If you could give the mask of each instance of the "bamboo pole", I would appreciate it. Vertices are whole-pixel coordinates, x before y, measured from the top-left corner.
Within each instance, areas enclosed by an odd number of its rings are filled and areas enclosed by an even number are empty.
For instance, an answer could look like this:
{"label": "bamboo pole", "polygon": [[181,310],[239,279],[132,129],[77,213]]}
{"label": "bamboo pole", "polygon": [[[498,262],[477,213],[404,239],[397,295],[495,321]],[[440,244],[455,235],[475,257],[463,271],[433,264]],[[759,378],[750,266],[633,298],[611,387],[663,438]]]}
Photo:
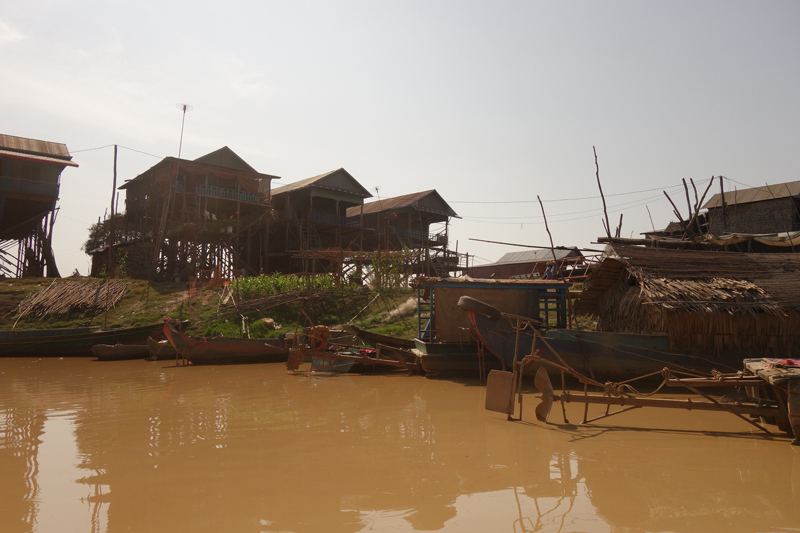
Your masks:
{"label": "bamboo pole", "polygon": [[595,161],[596,169],[596,177],[602,201],[605,218],[605,227],[607,235],[611,239],[610,229],[610,225],[608,217],[607,207],[605,199],[600,181],[599,174],[599,167],[597,155],[595,146],[593,146],[594,157]]}

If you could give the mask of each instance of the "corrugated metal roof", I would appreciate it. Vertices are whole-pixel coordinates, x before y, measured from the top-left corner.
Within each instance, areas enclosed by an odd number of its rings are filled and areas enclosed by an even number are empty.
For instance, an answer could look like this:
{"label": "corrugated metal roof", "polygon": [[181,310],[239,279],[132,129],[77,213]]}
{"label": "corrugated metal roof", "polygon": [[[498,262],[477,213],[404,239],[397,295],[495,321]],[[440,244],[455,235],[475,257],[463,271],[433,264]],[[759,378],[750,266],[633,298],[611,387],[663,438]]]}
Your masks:
{"label": "corrugated metal roof", "polygon": [[74,167],[78,167],[78,164],[68,160],[34,154],[24,153],[8,150],[0,150],[0,156],[10,157],[12,158],[58,165]]}
{"label": "corrugated metal roof", "polygon": [[[422,211],[438,214],[444,216],[457,217],[457,215],[438,193],[435,189],[429,190],[371,202],[363,205],[363,215],[391,210],[395,210],[408,207]],[[348,217],[358,216],[362,213],[361,206],[348,208],[347,213]],[[439,204],[441,208],[437,208],[430,204]],[[429,200],[424,203],[423,200]]]}
{"label": "corrugated metal roof", "polygon": [[255,180],[265,180],[280,179],[280,177],[235,168],[223,167],[206,163],[199,163],[192,160],[179,159],[174,157],[166,157],[146,171],[132,179],[128,180],[117,189],[124,190],[148,178],[153,171],[164,166],[174,164],[179,164],[182,169],[205,169],[212,174],[233,176],[233,175]]}
{"label": "corrugated metal roof", "polygon": [[[504,254],[497,262],[488,264],[474,265],[477,267],[482,267],[511,264],[528,263],[536,263],[549,261],[553,259],[553,252],[549,249],[534,249],[517,252],[512,252]],[[556,259],[562,259],[572,255],[583,255],[575,246],[571,248],[555,248]]]}
{"label": "corrugated metal roof", "polygon": [[[316,176],[308,178],[273,189],[272,194],[273,196],[311,187],[333,190],[367,198],[372,196],[364,187],[343,168],[341,168]],[[345,177],[354,187],[346,189],[340,187],[332,186],[331,181],[325,179],[333,176],[337,174],[341,177]]]}
{"label": "corrugated metal roof", "polygon": [[34,154],[69,160],[71,157],[65,144],[0,134],[0,149],[14,152],[18,152]]}
{"label": "corrugated metal roof", "polygon": [[[725,192],[725,201],[728,206],[747,203],[790,197],[795,197],[800,195],[800,181],[796,181],[786,183],[770,185],[734,191]],[[717,208],[722,206],[722,193],[717,193],[701,208],[706,209]]]}

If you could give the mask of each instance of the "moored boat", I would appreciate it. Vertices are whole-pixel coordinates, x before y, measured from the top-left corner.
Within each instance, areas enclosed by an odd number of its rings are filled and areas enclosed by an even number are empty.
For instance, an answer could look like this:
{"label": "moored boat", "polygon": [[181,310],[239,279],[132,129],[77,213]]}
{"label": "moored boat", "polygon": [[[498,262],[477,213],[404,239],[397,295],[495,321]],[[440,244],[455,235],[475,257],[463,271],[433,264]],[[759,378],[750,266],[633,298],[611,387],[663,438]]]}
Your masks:
{"label": "moored boat", "polygon": [[463,375],[480,376],[483,370],[498,369],[502,367],[500,361],[491,356],[487,358],[482,356],[477,342],[465,342],[461,343],[451,342],[443,343],[427,342],[415,338],[415,352],[420,366],[426,375],[433,376],[440,375]]}
{"label": "moored boat", "polygon": [[[516,355],[517,361],[537,350],[538,356],[553,362],[566,364],[582,374],[601,380],[616,381],[642,375],[659,372],[666,367],[676,371],[708,373],[713,370],[728,371],[740,369],[743,358],[742,354],[708,355],[680,352],[670,346],[666,335],[631,334],[538,328],[535,321],[526,318],[503,314],[499,317],[491,317],[471,309],[466,309],[476,332],[487,349],[511,369]],[[535,373],[539,365],[533,364],[526,368],[526,372]]]}
{"label": "moored boat", "polygon": [[277,339],[251,339],[220,337],[207,338],[187,336],[175,330],[169,323],[164,323],[163,330],[165,335],[180,357],[196,365],[236,364],[282,362],[286,362],[289,351],[284,342]]}
{"label": "moored boat", "polygon": [[63,330],[22,330],[32,332],[16,336],[0,335],[0,357],[92,357],[92,346],[103,344],[109,345],[122,344],[144,344],[149,336],[158,334],[163,328],[163,323],[134,327],[104,330],[91,328],[87,331]]}

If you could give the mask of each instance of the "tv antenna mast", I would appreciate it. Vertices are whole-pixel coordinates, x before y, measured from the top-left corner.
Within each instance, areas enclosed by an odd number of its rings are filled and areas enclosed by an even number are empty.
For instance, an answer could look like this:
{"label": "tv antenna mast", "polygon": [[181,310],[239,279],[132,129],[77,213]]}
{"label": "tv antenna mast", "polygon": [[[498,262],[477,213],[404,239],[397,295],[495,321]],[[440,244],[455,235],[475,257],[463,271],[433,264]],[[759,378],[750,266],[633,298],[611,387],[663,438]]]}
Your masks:
{"label": "tv antenna mast", "polygon": [[178,158],[179,160],[181,156],[182,144],[186,112],[193,110],[193,106],[184,103],[180,103],[176,105],[177,108],[182,110],[183,114],[179,146]]}

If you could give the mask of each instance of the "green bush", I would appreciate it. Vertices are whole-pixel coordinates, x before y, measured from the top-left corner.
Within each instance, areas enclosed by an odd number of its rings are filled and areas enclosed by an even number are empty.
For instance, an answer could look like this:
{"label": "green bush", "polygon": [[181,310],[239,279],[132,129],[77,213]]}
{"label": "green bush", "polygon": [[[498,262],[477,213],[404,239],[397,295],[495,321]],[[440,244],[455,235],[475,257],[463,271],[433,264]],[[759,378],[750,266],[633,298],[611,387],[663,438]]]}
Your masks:
{"label": "green bush", "polygon": [[235,297],[244,300],[258,299],[285,293],[301,291],[305,289],[320,290],[329,290],[335,287],[335,279],[329,275],[320,275],[308,277],[293,275],[282,275],[278,273],[268,275],[261,275],[253,277],[236,278],[229,287]]}

